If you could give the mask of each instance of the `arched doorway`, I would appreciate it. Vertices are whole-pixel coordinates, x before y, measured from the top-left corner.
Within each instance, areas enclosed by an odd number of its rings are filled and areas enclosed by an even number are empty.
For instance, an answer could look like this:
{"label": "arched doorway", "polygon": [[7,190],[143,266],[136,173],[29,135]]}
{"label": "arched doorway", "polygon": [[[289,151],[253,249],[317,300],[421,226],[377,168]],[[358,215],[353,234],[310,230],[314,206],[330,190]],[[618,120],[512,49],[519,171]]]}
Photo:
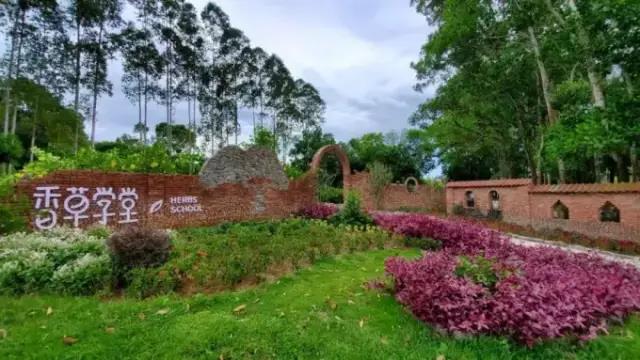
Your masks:
{"label": "arched doorway", "polygon": [[[335,156],[340,168],[342,179],[342,187],[343,199],[346,198],[346,194],[350,186],[351,169],[349,160],[347,155],[341,147],[340,145],[334,144],[324,146],[317,151],[314,156],[311,163],[310,171],[318,177],[322,170],[323,160],[328,156]],[[322,186],[322,184],[318,184],[318,186]]]}

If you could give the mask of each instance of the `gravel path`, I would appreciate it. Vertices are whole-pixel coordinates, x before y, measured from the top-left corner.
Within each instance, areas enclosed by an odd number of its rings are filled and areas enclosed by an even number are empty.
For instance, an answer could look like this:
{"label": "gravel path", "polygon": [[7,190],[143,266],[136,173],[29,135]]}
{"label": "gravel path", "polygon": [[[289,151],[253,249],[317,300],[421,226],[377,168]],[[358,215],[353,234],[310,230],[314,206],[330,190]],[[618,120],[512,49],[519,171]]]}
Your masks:
{"label": "gravel path", "polygon": [[591,253],[602,257],[609,260],[632,265],[639,269],[640,269],[640,257],[627,255],[596,249],[586,247],[578,245],[564,243],[534,238],[513,234],[507,234],[511,237],[511,241],[515,244],[525,246],[549,246],[577,253]]}

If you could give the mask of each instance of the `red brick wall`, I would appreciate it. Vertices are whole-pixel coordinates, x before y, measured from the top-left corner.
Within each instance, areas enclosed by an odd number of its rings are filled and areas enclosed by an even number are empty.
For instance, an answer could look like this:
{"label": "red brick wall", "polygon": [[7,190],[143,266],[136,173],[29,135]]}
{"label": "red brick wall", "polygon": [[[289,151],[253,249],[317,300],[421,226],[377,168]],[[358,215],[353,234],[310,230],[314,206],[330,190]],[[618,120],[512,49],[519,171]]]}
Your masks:
{"label": "red brick wall", "polygon": [[[417,185],[414,192],[409,192],[404,184],[388,184],[382,196],[381,210],[417,209],[431,211],[444,211],[445,207],[445,198],[444,191],[435,189],[425,185]],[[360,194],[363,207],[369,210],[377,210],[375,199],[369,181],[369,173],[364,172],[351,175],[348,181],[350,188],[354,190]]]}
{"label": "red brick wall", "polygon": [[[103,213],[98,201],[110,197],[106,196],[93,198],[99,187],[112,188],[115,196],[107,213],[114,214],[107,217],[109,226],[122,226],[127,213],[118,197],[123,188],[135,189],[138,198],[132,210],[136,213],[131,219],[136,223],[148,224],[153,226],[174,228],[187,226],[210,225],[226,221],[285,217],[314,201],[315,191],[315,179],[309,174],[299,179],[290,182],[287,190],[279,190],[269,185],[269,181],[265,179],[252,179],[247,185],[237,184],[224,184],[207,189],[201,185],[197,176],[117,173],[86,171],[60,171],[36,180],[20,182],[17,189],[31,200],[31,224],[36,226],[38,219],[46,226],[50,224],[54,215],[57,219],[57,224],[75,225],[73,217],[65,208],[65,200],[72,194],[69,190],[74,187],[81,187],[89,189],[84,194],[86,201],[79,198],[69,200],[68,207],[83,210],[78,221],[79,227],[85,227],[99,222]],[[55,193],[61,195],[57,199],[57,209],[51,210],[55,215],[39,210],[35,211],[37,200],[34,195],[38,186],[56,186]],[[159,205],[161,201],[162,205],[156,212],[151,211],[153,204]],[[54,208],[53,200],[48,208]],[[42,198],[40,208],[45,206]],[[87,201],[90,205],[85,209]]]}
{"label": "red brick wall", "polygon": [[[581,192],[553,192],[552,188],[548,191],[540,187],[533,187],[528,185],[514,186],[484,186],[488,181],[479,182],[475,188],[471,181],[461,187],[455,186],[447,187],[446,192],[447,213],[451,213],[455,204],[461,204],[465,207],[465,193],[472,190],[475,194],[476,208],[486,215],[490,208],[489,191],[496,190],[499,194],[502,213],[504,221],[525,225],[530,225],[538,229],[548,228],[553,229],[557,228],[567,231],[579,233],[595,237],[607,237],[623,240],[640,240],[640,192],[636,191],[620,192],[595,191]],[[608,201],[615,205],[620,211],[621,216],[620,223],[600,222],[598,209]],[[552,207],[559,200],[569,208],[570,220],[553,219]]]}
{"label": "red brick wall", "polygon": [[[635,239],[640,240],[640,193],[530,193],[531,209],[531,225],[537,228],[553,228],[557,227],[569,231],[584,233],[588,235],[608,237],[622,239]],[[615,205],[620,211],[620,223],[600,222],[599,215],[599,209],[608,201]],[[552,214],[552,207],[558,200],[569,208],[569,220],[553,219]]]}
{"label": "red brick wall", "polygon": [[489,195],[491,191],[496,191],[499,195],[499,207],[505,220],[518,223],[527,222],[529,218],[529,207],[528,186],[509,186],[503,187],[498,186],[494,187],[481,187],[447,188],[446,195],[447,212],[451,213],[454,205],[459,204],[466,208],[466,200],[465,195],[467,191],[472,191],[475,196],[475,208],[479,210],[484,214],[488,213],[491,205]]}
{"label": "red brick wall", "polygon": [[445,207],[445,194],[443,190],[439,190],[425,185],[420,184],[415,187],[414,191],[410,192],[404,184],[390,184],[385,189],[383,196],[382,206],[384,210],[397,210],[403,208],[442,212]]}

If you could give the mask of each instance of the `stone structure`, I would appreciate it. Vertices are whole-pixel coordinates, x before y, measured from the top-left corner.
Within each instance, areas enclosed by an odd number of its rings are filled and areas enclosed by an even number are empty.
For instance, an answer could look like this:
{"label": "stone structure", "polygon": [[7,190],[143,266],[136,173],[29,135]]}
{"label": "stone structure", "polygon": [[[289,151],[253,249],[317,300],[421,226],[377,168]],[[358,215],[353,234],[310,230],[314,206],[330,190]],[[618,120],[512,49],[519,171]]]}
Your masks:
{"label": "stone structure", "polygon": [[211,187],[227,183],[236,183],[247,184],[251,179],[256,178],[267,179],[275,186],[281,189],[287,189],[288,185],[288,180],[286,175],[274,152],[268,149],[257,147],[244,150],[237,146],[227,146],[219,151],[212,157],[206,161],[201,170],[200,177],[204,186]]}
{"label": "stone structure", "polygon": [[491,209],[500,211],[504,221],[524,225],[529,225],[537,229],[560,229],[595,237],[607,237],[615,239],[640,241],[640,183],[592,184],[533,185],[530,179],[506,179],[498,180],[448,182],[446,190],[447,211],[451,213],[456,205],[468,210],[475,209],[486,215]]}

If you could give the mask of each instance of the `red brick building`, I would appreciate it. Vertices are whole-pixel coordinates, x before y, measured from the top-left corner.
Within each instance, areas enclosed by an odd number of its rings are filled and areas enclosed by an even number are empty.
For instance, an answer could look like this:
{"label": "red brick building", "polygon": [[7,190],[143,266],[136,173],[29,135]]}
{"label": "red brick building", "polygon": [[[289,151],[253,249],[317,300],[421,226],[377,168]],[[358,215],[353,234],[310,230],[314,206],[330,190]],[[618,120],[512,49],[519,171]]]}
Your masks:
{"label": "red brick building", "polygon": [[591,236],[640,241],[640,183],[592,184],[533,185],[530,179],[505,179],[494,180],[449,182],[446,188],[446,205],[448,213],[452,213],[458,207],[466,211],[478,211],[483,214],[487,214],[492,210],[500,213],[504,221],[524,225],[530,225],[537,229],[558,229],[580,233]]}

